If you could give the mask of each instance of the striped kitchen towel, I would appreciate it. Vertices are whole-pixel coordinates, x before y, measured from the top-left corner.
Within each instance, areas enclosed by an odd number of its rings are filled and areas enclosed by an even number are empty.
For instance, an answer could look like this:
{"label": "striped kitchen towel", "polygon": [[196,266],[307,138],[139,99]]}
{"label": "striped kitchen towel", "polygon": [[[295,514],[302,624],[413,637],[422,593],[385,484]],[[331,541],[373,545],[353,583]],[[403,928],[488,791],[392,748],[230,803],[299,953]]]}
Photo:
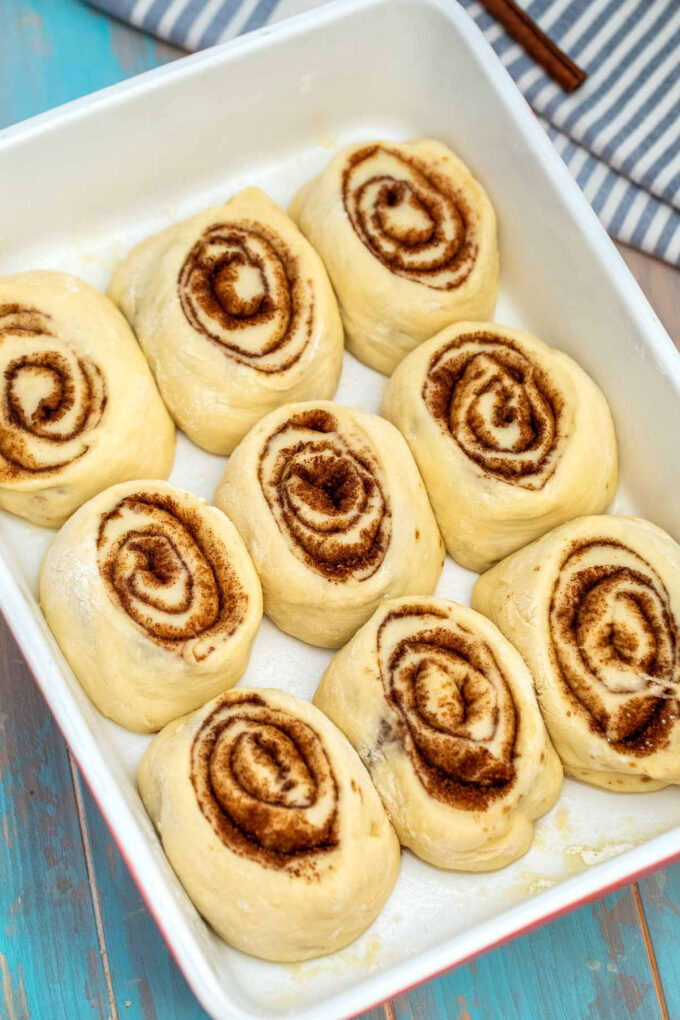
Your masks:
{"label": "striped kitchen towel", "polygon": [[[522,50],[476,0],[459,0],[485,35],[527,99],[607,230],[617,239],[680,266],[680,0],[525,0],[523,6],[553,40],[589,73],[584,86],[568,96]],[[324,0],[92,0],[97,6],[126,21],[187,49],[199,49],[319,5]]]}

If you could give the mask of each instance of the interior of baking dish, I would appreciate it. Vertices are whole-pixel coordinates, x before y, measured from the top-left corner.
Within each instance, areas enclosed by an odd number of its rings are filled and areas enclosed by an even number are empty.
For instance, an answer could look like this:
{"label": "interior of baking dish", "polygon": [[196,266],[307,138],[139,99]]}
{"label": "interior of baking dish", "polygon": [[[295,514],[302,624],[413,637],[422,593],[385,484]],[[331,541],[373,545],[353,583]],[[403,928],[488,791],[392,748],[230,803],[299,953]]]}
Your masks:
{"label": "interior of baking dish", "polygon": [[[226,198],[247,184],[257,184],[282,203],[340,147],[353,140],[436,136],[461,155],[483,182],[498,210],[502,270],[496,321],[528,329],[575,357],[605,391],[614,415],[621,452],[621,481],[613,510],[646,516],[679,537],[680,473],[680,359],[541,130],[477,31],[453,3],[441,7],[436,0],[359,1],[329,7],[227,46],[165,68],[6,132],[0,146],[0,272],[49,267],[75,273],[104,290],[115,261],[147,233]],[[334,956],[299,965],[275,965],[249,958],[223,944],[199,918],[167,864],[136,793],[134,768],[149,738],[125,732],[99,715],[83,695],[44,625],[36,603],[38,567],[52,533],[3,514],[0,524],[3,608],[173,951],[205,1006],[217,1016],[341,1015],[355,1012],[672,854],[678,847],[671,830],[680,825],[680,801],[674,789],[643,795],[613,795],[567,780],[557,806],[539,822],[530,854],[491,876],[444,873],[404,852],[399,884],[378,921],[353,945]],[[309,699],[331,654],[287,637],[265,619],[243,684],[280,687]],[[210,500],[225,463],[180,438],[172,481]],[[385,379],[347,355],[337,401],[376,412]],[[447,561],[437,594],[467,603],[475,576]]]}

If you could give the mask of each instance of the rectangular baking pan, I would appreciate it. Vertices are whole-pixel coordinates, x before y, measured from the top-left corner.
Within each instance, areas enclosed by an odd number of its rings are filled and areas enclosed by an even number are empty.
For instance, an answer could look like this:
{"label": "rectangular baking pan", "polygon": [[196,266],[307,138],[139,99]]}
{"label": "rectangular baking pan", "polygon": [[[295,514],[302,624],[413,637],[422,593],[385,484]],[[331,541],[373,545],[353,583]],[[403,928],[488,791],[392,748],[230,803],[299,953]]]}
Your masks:
{"label": "rectangular baking pan", "polygon": [[[499,212],[502,289],[496,320],[528,329],[574,356],[604,389],[612,407],[621,446],[621,482],[614,510],[648,517],[680,538],[680,358],[606,235],[516,88],[475,26],[453,0],[353,0],[330,5],[149,73],[0,133],[0,273],[50,267],[76,273],[104,289],[116,260],[141,236],[232,194],[247,184],[258,184],[282,203],[342,145],[355,140],[433,136],[451,145],[482,180]],[[36,601],[38,567],[52,533],[4,515],[0,520],[0,605],[175,958],[202,1004],[215,1017],[338,1017],[351,1015],[680,855],[680,798],[674,789],[636,796],[607,794],[568,780],[557,807],[538,824],[535,845],[524,859],[496,874],[479,876],[440,872],[405,852],[399,884],[380,918],[358,942],[332,957],[294,966],[273,965],[247,957],[222,943],[200,919],[166,861],[137,794],[134,769],[149,738],[127,733],[99,715],[82,693],[44,623]],[[286,637],[264,620],[244,682],[311,696],[330,654]],[[172,480],[210,499],[224,463],[180,439]],[[376,411],[385,379],[347,357],[337,400]],[[448,561],[437,593],[467,602],[474,576]]]}

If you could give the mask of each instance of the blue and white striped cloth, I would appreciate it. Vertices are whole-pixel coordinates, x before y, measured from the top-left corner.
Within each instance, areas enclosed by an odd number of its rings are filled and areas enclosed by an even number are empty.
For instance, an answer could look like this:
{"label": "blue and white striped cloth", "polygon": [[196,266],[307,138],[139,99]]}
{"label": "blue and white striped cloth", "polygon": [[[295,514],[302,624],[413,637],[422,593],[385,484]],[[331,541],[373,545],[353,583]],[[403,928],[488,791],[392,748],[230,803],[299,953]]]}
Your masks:
{"label": "blue and white striped cloth", "polygon": [[[527,99],[607,230],[616,238],[680,267],[680,0],[524,0],[526,12],[589,74],[580,90],[568,96],[522,50],[476,0],[459,0],[485,35]],[[93,0],[99,8],[186,49],[200,49],[319,5],[324,0]]]}

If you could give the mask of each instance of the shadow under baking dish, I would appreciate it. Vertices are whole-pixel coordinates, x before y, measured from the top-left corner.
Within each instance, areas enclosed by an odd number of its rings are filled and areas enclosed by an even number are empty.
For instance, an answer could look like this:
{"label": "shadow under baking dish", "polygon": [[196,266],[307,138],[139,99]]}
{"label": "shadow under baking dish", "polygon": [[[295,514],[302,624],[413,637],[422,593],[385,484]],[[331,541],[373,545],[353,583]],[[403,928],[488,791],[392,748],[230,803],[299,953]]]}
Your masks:
{"label": "shadow under baking dish", "polygon": [[[677,534],[680,497],[680,360],[587,205],[485,42],[457,5],[440,6],[438,0],[358,0],[337,4],[164,68],[9,130],[0,137],[0,273],[49,267],[77,274],[104,290],[116,260],[146,234],[225,199],[247,184],[257,184],[285,206],[299,186],[349,141],[434,135],[451,146],[484,182],[499,215],[502,273],[496,321],[528,329],[574,356],[603,388],[614,414],[621,450],[621,482],[613,510],[647,517]],[[522,860],[496,874],[474,875],[440,872],[405,852],[400,880],[381,917],[356,943],[331,957],[295,966],[269,964],[247,957],[220,941],[198,916],[170,869],[136,793],[135,770],[149,738],[128,733],[97,714],[83,694],[47,631],[36,604],[39,564],[53,533],[1,514],[0,525],[0,595],[2,607],[191,987],[214,1016],[336,1016],[356,1012],[678,851],[674,835],[647,842],[680,826],[680,798],[673,789],[645,795],[613,795],[567,780],[557,806],[537,824],[534,846]],[[331,653],[303,645],[264,620],[243,683],[281,688],[310,699]],[[225,460],[202,452],[180,435],[172,481],[210,500]],[[346,354],[337,401],[377,412],[385,379]],[[475,576],[447,560],[437,594],[468,603]]]}

